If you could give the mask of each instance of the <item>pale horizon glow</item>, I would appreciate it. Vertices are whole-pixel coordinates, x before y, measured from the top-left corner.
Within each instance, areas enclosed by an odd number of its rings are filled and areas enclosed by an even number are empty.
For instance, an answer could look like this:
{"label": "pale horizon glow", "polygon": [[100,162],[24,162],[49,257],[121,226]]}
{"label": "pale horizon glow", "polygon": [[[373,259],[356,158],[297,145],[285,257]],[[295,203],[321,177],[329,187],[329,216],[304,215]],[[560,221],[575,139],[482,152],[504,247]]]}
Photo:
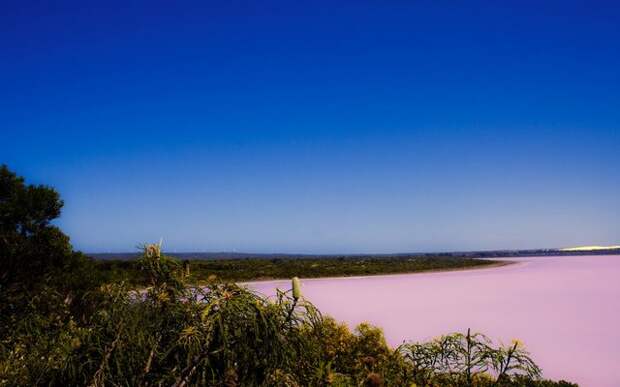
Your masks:
{"label": "pale horizon glow", "polygon": [[604,246],[592,245],[594,246],[580,246],[576,247],[564,248],[560,249],[560,251],[572,252],[581,251],[592,251],[605,250],[609,250],[620,249],[620,245]]}

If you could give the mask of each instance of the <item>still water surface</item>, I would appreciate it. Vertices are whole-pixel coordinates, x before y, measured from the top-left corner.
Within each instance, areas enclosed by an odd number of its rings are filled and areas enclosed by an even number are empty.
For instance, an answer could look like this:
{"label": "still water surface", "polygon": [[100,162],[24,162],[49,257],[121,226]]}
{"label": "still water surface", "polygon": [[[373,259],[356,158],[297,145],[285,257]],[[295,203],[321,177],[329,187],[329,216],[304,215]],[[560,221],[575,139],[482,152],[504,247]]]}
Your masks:
{"label": "still water surface", "polygon": [[[579,383],[583,387],[620,387],[620,255],[607,256],[509,258],[516,264],[500,267],[462,271],[409,274],[371,277],[315,279],[302,280],[302,293],[323,312],[352,326],[365,321],[382,327],[389,343],[395,347],[405,340],[426,340],[448,332],[472,330],[485,333],[494,340],[509,343],[512,338],[519,338],[525,343],[547,378],[568,380]],[[269,281],[247,284],[251,288],[267,295],[274,294],[275,288],[290,289],[290,281]]]}

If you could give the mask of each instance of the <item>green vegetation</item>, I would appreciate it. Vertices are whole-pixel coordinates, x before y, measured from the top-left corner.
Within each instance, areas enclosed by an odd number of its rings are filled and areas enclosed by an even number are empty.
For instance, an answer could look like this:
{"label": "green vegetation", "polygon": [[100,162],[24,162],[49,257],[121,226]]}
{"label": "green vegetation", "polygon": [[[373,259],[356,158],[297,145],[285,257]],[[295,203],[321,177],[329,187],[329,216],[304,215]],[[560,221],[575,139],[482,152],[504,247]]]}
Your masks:
{"label": "green vegetation", "polygon": [[481,334],[451,334],[426,343],[409,343],[395,349],[388,347],[379,328],[362,323],[353,331],[322,314],[304,299],[298,280],[292,279],[292,289],[269,299],[233,284],[213,278],[203,286],[190,286],[187,265],[161,254],[161,245],[146,245],[142,256],[134,265],[147,289],[140,291],[97,270],[92,261],[72,251],[68,238],[48,223],[59,213],[62,203],[55,192],[46,187],[30,187],[4,167],[0,171],[1,182],[0,193],[0,255],[0,386],[50,385],[55,386],[333,386],[575,386],[569,383],[540,380],[540,371],[520,342],[498,347]]}
{"label": "green vegetation", "polygon": [[[350,257],[300,258],[287,259],[283,258],[269,259],[255,258],[235,259],[199,260],[187,260],[183,262],[189,270],[188,282],[196,284],[205,283],[214,276],[223,281],[243,281],[291,278],[297,276],[306,278],[372,275],[406,273],[436,270],[444,270],[481,267],[497,264],[497,261],[450,257],[389,256],[382,257],[355,256]],[[134,285],[140,285],[145,284],[146,278],[135,260],[100,260],[95,262],[102,275],[117,281],[121,280]]]}

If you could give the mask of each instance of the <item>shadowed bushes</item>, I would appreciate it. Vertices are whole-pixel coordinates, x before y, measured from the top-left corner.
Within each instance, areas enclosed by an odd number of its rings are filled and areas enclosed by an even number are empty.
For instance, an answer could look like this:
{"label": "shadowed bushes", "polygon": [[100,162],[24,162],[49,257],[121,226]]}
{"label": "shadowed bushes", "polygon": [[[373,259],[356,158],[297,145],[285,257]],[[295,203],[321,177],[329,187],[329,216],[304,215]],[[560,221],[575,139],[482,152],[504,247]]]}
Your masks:
{"label": "shadowed bushes", "polygon": [[176,261],[147,253],[141,261],[142,266],[152,280],[152,286],[145,292],[130,291],[122,285],[105,285],[87,295],[96,306],[93,313],[78,320],[68,311],[67,303],[52,292],[44,303],[42,298],[34,299],[28,312],[15,322],[15,334],[3,340],[0,373],[2,383],[10,385],[140,385],[251,385],[270,384],[280,379],[299,380],[300,376],[311,378],[314,370],[306,360],[306,354],[312,353],[306,338],[298,332],[322,320],[311,305],[297,301],[284,294],[271,302],[234,285],[214,283],[206,289],[184,287]]}

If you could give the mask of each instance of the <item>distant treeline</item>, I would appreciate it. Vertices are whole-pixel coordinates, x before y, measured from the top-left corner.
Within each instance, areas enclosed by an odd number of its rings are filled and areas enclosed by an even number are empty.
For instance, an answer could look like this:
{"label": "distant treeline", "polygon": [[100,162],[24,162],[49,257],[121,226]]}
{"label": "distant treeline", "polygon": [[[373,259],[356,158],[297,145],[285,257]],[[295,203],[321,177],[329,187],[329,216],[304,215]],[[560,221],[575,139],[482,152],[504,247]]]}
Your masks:
{"label": "distant treeline", "polygon": [[[307,278],[375,275],[420,272],[425,271],[459,269],[489,266],[498,263],[495,261],[453,257],[439,257],[393,256],[389,257],[363,256],[352,257],[348,256],[313,258],[292,258],[288,256],[284,258],[260,258],[192,260],[183,260],[188,276],[187,281],[195,284],[207,281],[210,277],[225,281],[243,281],[292,278],[296,276]],[[96,265],[105,277],[114,281],[124,281],[130,284],[139,285],[146,283],[146,279],[139,267],[139,260],[96,260]]]}
{"label": "distant treeline", "polygon": [[[437,259],[446,258],[492,258],[515,257],[554,256],[612,255],[620,253],[620,249],[614,249],[583,251],[564,251],[557,249],[528,249],[526,250],[497,250],[481,251],[447,252],[402,253],[388,254],[298,254],[276,253],[249,253],[227,252],[175,252],[171,254],[181,260],[216,260],[239,259],[329,259],[344,259],[348,260],[365,259],[407,259],[412,257]],[[128,260],[137,259],[141,254],[137,252],[124,252],[120,253],[88,253],[90,257],[99,260]]]}

